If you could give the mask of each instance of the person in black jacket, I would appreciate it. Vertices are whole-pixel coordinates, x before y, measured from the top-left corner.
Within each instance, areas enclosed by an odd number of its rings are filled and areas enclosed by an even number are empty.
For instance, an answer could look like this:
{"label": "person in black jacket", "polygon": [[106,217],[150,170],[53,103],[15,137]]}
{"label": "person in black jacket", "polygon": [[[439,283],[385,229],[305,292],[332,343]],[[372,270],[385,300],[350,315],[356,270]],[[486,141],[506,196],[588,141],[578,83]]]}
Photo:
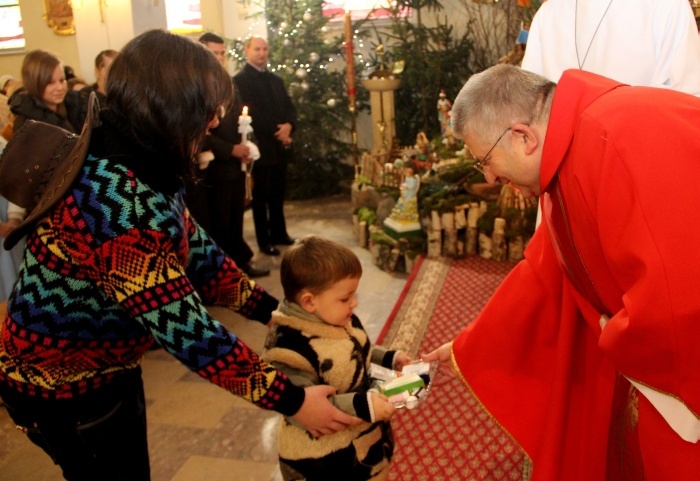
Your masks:
{"label": "person in black jacket", "polygon": [[15,116],[13,131],[17,132],[28,119],[45,122],[62,128],[71,132],[79,132],[82,126],[79,109],[79,93],[68,89],[64,72],[64,68],[59,58],[53,54],[42,50],[33,50],[26,54],[21,68],[23,88],[16,91],[9,99],[10,109]]}
{"label": "person in black jacket", "polygon": [[264,38],[252,37],[247,42],[245,48],[247,62],[244,68],[233,77],[237,93],[241,96],[243,105],[248,107],[254,133],[261,155],[252,172],[253,177],[252,206],[257,241],[261,251],[268,255],[279,255],[279,251],[274,245],[292,245],[295,240],[288,235],[283,207],[285,192],[287,163],[292,155],[292,135],[297,119],[296,110],[280,77],[266,70],[268,55],[268,43]]}
{"label": "person in black jacket", "polygon": [[[237,121],[242,109],[241,97],[234,93],[233,106],[222,118],[218,127],[210,130],[203,147],[204,152],[210,151],[214,158],[205,168],[199,171],[201,179],[188,196],[188,204],[193,214],[223,250],[229,254],[240,268],[251,278],[260,277],[269,275],[269,269],[255,267],[251,262],[253,252],[244,239],[244,216],[246,204],[246,174],[243,169],[245,163],[250,163],[249,148],[241,142]],[[212,33],[205,33],[199,38],[199,42],[212,52],[222,66],[226,63],[226,48],[222,38]]]}

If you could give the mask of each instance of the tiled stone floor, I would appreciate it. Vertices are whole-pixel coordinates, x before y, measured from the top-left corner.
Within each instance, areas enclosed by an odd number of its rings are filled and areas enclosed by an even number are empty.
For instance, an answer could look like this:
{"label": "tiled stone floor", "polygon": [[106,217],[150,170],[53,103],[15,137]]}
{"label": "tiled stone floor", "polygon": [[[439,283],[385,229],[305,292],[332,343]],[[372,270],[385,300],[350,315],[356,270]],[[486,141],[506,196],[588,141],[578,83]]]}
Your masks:
{"label": "tiled stone floor", "polygon": [[[145,358],[143,364],[149,426],[149,440],[153,481],[280,481],[276,452],[279,415],[256,408],[196,376],[163,351],[150,351]],[[407,274],[390,274],[380,270],[372,264],[369,251],[359,247],[352,229],[350,195],[318,200],[287,202],[286,207],[289,234],[295,238],[311,233],[325,236],[351,247],[362,261],[364,274],[359,286],[357,314],[362,320],[372,339],[376,339],[404,286]],[[5,410],[0,408],[0,481],[59,481],[63,479],[58,468],[53,465],[49,458],[14,429]],[[225,309],[211,308],[212,314],[256,350],[261,350],[266,330],[265,326],[242,318]],[[256,254],[255,263],[260,267],[269,267],[272,271],[271,276],[259,279],[259,283],[275,296],[281,299],[282,291],[279,282],[279,258]],[[256,249],[250,210],[246,217],[246,237],[252,248]]]}

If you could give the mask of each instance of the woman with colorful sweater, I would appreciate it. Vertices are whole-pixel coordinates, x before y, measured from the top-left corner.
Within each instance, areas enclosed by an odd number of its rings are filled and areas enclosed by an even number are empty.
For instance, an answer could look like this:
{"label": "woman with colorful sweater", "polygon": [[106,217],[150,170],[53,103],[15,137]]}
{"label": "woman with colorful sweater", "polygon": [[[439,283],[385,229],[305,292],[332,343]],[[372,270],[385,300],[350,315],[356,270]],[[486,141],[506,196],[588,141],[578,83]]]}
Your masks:
{"label": "woman with colorful sweater", "polygon": [[[107,88],[108,109],[100,112],[100,124],[90,132],[87,123],[76,149],[89,137],[88,154],[80,166],[59,164],[55,175],[75,176],[48,211],[37,217],[38,207],[29,205],[31,214],[4,246],[28,232],[26,253],[16,286],[9,300],[0,331],[0,394],[13,421],[60,466],[67,480],[150,480],[143,387],[139,362],[154,340],[197,374],[260,407],[291,416],[319,437],[360,421],[333,407],[326,398],[335,392],[330,386],[298,388],[209,315],[204,305],[225,305],[249,318],[267,323],[278,302],[243,274],[194,221],[183,203],[183,181],[192,175],[193,158],[208,129],[216,126],[232,95],[232,85],[226,72],[202,45],[163,31],[148,31],[129,42],[111,65]],[[51,194],[44,192],[37,204],[40,208]],[[15,155],[10,142],[2,157]]]}

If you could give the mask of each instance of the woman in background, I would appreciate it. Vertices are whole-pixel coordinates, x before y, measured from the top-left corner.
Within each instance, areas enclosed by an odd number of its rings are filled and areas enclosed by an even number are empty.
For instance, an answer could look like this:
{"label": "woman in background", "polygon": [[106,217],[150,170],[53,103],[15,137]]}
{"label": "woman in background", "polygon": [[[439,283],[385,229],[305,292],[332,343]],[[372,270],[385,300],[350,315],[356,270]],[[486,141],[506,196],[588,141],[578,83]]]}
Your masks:
{"label": "woman in background", "polygon": [[23,88],[16,91],[9,99],[10,109],[15,116],[13,129],[16,133],[28,119],[39,121],[60,127],[71,132],[79,132],[81,128],[79,110],[79,93],[68,89],[63,66],[59,58],[53,54],[42,50],[34,50],[26,54],[21,67]]}

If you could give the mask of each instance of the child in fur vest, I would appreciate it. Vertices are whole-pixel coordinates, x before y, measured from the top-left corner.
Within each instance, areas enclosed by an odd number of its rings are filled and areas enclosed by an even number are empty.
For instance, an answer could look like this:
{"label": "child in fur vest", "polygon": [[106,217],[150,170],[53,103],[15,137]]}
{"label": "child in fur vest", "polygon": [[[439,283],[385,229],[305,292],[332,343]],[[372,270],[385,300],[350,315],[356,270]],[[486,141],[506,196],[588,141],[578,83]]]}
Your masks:
{"label": "child in fur vest", "polygon": [[361,418],[367,422],[316,439],[291,418],[285,418],[280,431],[279,444],[280,469],[285,480],[336,480],[357,481],[386,479],[393,451],[394,440],[389,420],[396,410],[385,396],[370,390],[369,366],[372,362],[389,368],[400,369],[412,360],[407,354],[372,345],[360,321],[352,312],[357,304],[355,295],[362,272],[360,261],[349,248],[318,236],[309,235],[303,238],[286,251],[281,262],[281,280],[285,298],[272,316],[271,329],[266,340],[263,358],[288,375],[295,384],[302,386],[329,384],[337,390],[332,402],[343,411]]}

